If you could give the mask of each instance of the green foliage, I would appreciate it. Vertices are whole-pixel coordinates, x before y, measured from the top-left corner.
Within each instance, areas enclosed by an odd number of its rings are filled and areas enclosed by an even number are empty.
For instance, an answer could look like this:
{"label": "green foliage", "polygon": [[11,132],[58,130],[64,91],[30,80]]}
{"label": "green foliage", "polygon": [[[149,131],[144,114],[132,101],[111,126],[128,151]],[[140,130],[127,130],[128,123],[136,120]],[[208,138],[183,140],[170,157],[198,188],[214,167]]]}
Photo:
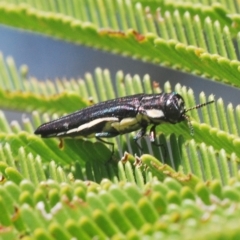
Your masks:
{"label": "green foliage", "polygon": [[[112,80],[108,70],[96,69],[94,75],[87,73],[83,79],[60,79],[43,82],[28,76],[27,66],[22,66],[18,71],[11,57],[5,58],[0,54],[0,107],[5,109],[32,112],[31,119],[24,117],[22,124],[16,121],[9,123],[0,111],[0,210],[0,239],[96,239],[192,239],[194,233],[194,239],[238,239],[240,235],[238,223],[240,194],[239,189],[239,174],[240,144],[239,131],[240,109],[238,105],[235,109],[231,104],[225,105],[222,99],[215,99],[215,103],[199,110],[190,112],[195,137],[191,136],[186,122],[175,125],[160,125],[157,129],[157,141],[163,144],[164,148],[150,145],[146,139],[142,139],[141,144],[146,154],[140,155],[139,150],[132,140],[133,134],[121,136],[112,140],[116,146],[113,158],[110,160],[111,150],[107,146],[94,140],[68,139],[62,143],[55,139],[42,139],[32,133],[42,123],[101,101],[142,92],[151,93],[176,91],[182,95],[188,107],[211,100],[214,96],[207,96],[203,93],[195,97],[192,90],[178,84],[173,87],[167,82],[161,88],[146,75],[141,80],[138,75],[132,76],[119,71]],[[239,87],[239,45],[239,7],[228,1],[209,5],[204,1],[200,4],[182,1],[147,0],[111,0],[33,1],[23,1],[0,1],[0,23],[45,34],[65,40],[125,55],[199,75],[228,84]]]}
{"label": "green foliage", "polygon": [[[166,1],[142,1],[132,2],[127,0],[115,1],[110,0],[94,1],[84,1],[76,0],[75,2],[59,1],[56,4],[53,0],[48,4],[40,3],[37,1],[21,1],[25,4],[11,4],[8,2],[0,1],[0,22],[8,25],[42,33],[65,40],[90,46],[133,57],[189,72],[239,87],[239,64],[238,60],[239,50],[235,51],[233,38],[239,47],[239,36],[236,38],[239,28],[238,20],[236,16],[228,13],[228,5],[225,6],[217,4],[210,6],[203,6],[196,4],[183,4],[181,1],[177,3]],[[76,3],[76,7],[72,6]],[[150,6],[145,8],[145,5]]]}

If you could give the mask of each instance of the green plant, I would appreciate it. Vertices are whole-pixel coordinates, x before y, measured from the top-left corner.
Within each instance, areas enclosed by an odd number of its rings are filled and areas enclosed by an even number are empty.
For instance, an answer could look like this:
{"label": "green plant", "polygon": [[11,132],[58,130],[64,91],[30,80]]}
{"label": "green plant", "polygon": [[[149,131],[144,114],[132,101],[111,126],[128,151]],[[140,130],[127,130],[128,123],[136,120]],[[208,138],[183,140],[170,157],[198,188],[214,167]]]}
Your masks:
{"label": "green plant", "polygon": [[[141,143],[147,154],[141,156],[136,146],[131,139],[133,135],[116,137],[113,141],[117,147],[112,161],[108,161],[111,151],[107,146],[94,140],[86,140],[66,139],[62,146],[57,139],[42,139],[32,133],[43,122],[90,105],[89,96],[96,102],[141,92],[178,91],[184,98],[188,107],[196,104],[193,92],[178,84],[173,88],[167,81],[162,89],[146,75],[141,80],[139,76],[124,75],[121,71],[116,73],[115,79],[111,79],[109,71],[97,68],[94,75],[86,74],[84,79],[47,81],[41,82],[28,76],[25,66],[17,70],[12,58],[6,58],[0,55],[0,106],[5,109],[32,112],[32,120],[24,119],[22,126],[16,121],[9,125],[2,111],[0,117],[0,171],[1,175],[0,196],[0,235],[2,239],[69,239],[74,237],[78,239],[91,239],[95,237],[102,239],[185,239],[192,239],[193,233],[195,239],[238,239],[240,233],[238,225],[240,196],[238,171],[240,154],[239,123],[240,117],[239,106],[234,109],[231,104],[225,106],[222,99],[216,99],[216,103],[191,113],[192,121],[195,133],[192,139],[186,122],[171,126],[161,125],[158,129],[158,140],[167,147],[167,155],[163,154],[161,148],[152,147],[143,139]],[[0,1],[0,23],[93,47],[192,73],[239,88],[240,84],[239,77],[239,7],[232,2],[207,4],[179,1],[151,0],[147,1],[111,0],[90,1],[84,0],[60,1],[18,1]],[[204,102],[214,97],[201,93],[197,102]],[[113,80],[116,85],[116,92],[113,86]]]}

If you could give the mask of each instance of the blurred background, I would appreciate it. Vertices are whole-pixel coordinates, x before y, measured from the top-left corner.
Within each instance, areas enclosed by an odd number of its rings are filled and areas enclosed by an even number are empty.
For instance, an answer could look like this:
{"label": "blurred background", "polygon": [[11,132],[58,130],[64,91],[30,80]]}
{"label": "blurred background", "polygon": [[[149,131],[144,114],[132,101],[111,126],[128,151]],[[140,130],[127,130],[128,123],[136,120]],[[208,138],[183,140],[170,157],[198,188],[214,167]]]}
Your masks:
{"label": "blurred background", "polygon": [[[161,87],[166,80],[171,82],[172,86],[179,82],[183,85],[193,89],[196,97],[203,90],[207,95],[214,94],[216,99],[222,97],[226,105],[231,102],[235,106],[239,104],[240,90],[233,87],[228,86],[188,74],[180,72],[163,67],[119,56],[66,42],[40,35],[7,27],[0,25],[0,51],[3,53],[4,57],[11,56],[14,58],[16,66],[19,67],[23,64],[27,65],[29,69],[29,75],[42,80],[48,79],[63,78],[76,78],[83,77],[86,72],[94,73],[96,67],[106,68],[110,70],[113,80],[117,70],[123,70],[125,74],[130,73],[132,76],[137,73],[141,77],[146,74],[150,74],[151,80],[159,82]],[[16,113],[8,110],[6,113],[8,120],[21,119],[23,113]]]}

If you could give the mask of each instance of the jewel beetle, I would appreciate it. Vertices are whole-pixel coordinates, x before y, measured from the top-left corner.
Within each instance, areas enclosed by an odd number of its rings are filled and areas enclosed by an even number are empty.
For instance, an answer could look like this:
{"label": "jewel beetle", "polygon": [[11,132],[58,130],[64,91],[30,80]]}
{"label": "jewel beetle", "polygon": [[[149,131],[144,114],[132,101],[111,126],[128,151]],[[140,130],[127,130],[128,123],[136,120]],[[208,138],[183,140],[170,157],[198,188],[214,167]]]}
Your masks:
{"label": "jewel beetle", "polygon": [[193,136],[193,128],[190,121],[190,117],[186,113],[191,110],[203,107],[214,102],[214,100],[186,109],[184,100],[182,96],[175,92],[170,93],[147,94],[138,94],[114,99],[98,103],[52,121],[43,124],[36,129],[35,134],[39,134],[43,138],[57,137],[61,138],[68,137],[82,137],[87,138],[94,137],[103,142],[112,146],[112,153],[114,149],[114,144],[102,139],[114,137],[120,134],[124,134],[139,130],[134,139],[136,143],[141,138],[145,136],[148,126],[151,126],[149,137],[151,142],[155,142],[156,131],[155,129],[158,124],[175,124],[187,120],[190,130],[190,132]]}

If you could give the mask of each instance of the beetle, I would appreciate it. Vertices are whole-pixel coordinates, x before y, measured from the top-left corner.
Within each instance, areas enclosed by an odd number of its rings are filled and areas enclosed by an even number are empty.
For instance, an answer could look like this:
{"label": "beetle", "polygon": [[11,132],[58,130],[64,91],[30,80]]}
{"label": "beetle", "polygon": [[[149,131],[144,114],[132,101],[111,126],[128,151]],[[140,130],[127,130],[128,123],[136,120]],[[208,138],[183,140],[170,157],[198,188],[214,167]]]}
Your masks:
{"label": "beetle", "polygon": [[157,125],[165,123],[172,124],[180,123],[185,120],[187,121],[190,129],[190,132],[193,136],[193,128],[190,121],[190,117],[186,113],[191,110],[199,108],[214,102],[214,100],[186,109],[184,100],[182,96],[175,92],[170,93],[148,94],[138,94],[114,99],[102,102],[83,109],[49,122],[43,124],[36,129],[35,134],[39,134],[43,138],[57,137],[61,138],[68,137],[82,137],[87,138],[94,137],[103,142],[112,146],[112,155],[114,151],[114,144],[104,140],[101,138],[109,138],[114,137],[120,134],[124,134],[139,130],[134,139],[138,146],[142,148],[138,145],[137,141],[145,135],[148,126],[151,126],[149,138],[151,142],[155,143],[156,130],[155,129]]}

